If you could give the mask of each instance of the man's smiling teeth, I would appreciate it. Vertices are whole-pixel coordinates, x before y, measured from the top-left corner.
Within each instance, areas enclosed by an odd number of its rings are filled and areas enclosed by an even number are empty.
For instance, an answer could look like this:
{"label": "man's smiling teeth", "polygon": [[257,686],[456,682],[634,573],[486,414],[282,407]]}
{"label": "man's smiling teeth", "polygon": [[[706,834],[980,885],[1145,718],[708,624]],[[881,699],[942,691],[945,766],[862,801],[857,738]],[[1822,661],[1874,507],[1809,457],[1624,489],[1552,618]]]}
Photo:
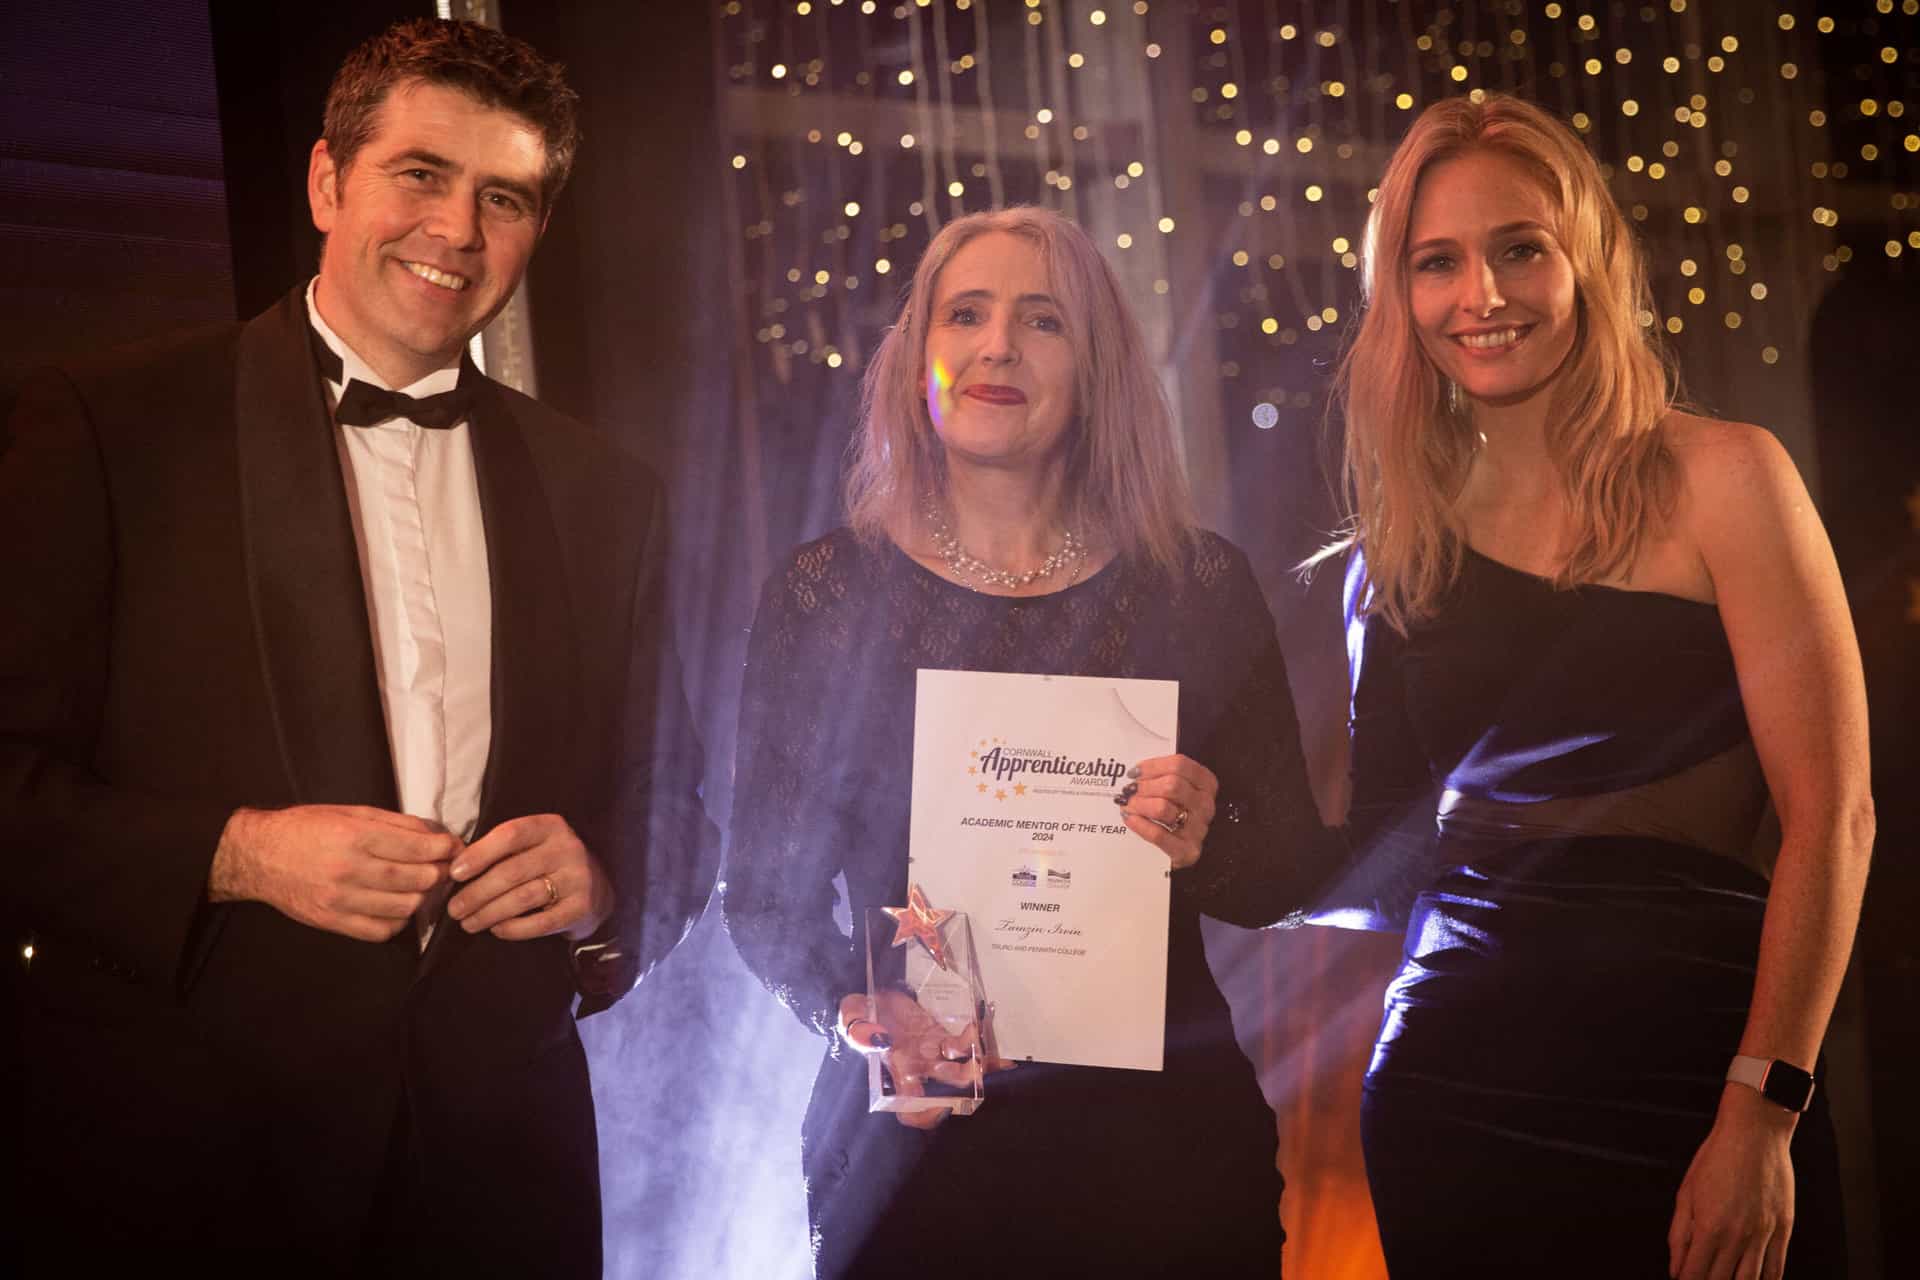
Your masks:
{"label": "man's smiling teeth", "polygon": [[415,275],[436,285],[456,291],[464,290],[470,283],[466,278],[441,271],[427,264],[412,262],[402,262],[403,266]]}
{"label": "man's smiling teeth", "polygon": [[1488,333],[1459,335],[1458,340],[1465,346],[1475,349],[1492,349],[1510,345],[1519,340],[1522,335],[1522,330],[1518,328],[1508,328]]}

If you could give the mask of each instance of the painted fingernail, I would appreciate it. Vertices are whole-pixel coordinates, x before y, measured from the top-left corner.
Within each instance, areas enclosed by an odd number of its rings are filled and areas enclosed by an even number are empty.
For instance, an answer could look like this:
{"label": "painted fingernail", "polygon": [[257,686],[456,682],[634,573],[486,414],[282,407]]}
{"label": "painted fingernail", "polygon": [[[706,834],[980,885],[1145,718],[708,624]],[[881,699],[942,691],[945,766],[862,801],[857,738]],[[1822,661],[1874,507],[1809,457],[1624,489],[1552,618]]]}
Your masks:
{"label": "painted fingernail", "polygon": [[1135,779],[1141,778],[1142,774],[1141,768],[1137,765],[1128,768],[1127,777]]}
{"label": "painted fingernail", "polygon": [[1122,792],[1111,797],[1113,803],[1117,806],[1124,806],[1130,798],[1129,794]]}
{"label": "painted fingernail", "polygon": [[1138,790],[1138,783],[1130,782],[1121,789],[1120,794],[1124,797],[1132,797]]}

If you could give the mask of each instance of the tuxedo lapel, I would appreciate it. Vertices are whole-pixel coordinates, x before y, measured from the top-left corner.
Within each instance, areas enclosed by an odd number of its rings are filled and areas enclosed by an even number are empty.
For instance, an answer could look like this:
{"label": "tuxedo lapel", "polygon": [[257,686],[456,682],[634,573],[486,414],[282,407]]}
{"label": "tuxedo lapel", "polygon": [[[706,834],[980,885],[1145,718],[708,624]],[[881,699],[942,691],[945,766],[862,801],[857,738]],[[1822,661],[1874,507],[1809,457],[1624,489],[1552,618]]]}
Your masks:
{"label": "tuxedo lapel", "polygon": [[[536,813],[575,813],[585,773],[577,759],[579,675],[574,658],[574,613],[553,513],[519,421],[496,385],[463,370],[463,381],[474,378],[478,385],[469,422],[486,542],[492,604],[491,743],[481,792],[476,839],[504,820]],[[422,959],[422,973],[442,963],[447,953],[464,945],[467,934],[443,920]]]}
{"label": "tuxedo lapel", "polygon": [[338,454],[310,344],[303,294],[299,291],[246,326],[241,337],[235,391],[235,413],[249,590],[281,756],[297,803],[360,803],[397,809],[397,790],[380,700],[362,578]]}
{"label": "tuxedo lapel", "polygon": [[471,430],[486,539],[492,602],[492,736],[480,802],[478,830],[481,835],[502,820],[533,813],[564,812],[571,806],[579,776],[571,755],[577,725],[578,672],[573,659],[574,616],[560,543],[544,488],[519,424],[493,385],[483,381],[473,403]]}

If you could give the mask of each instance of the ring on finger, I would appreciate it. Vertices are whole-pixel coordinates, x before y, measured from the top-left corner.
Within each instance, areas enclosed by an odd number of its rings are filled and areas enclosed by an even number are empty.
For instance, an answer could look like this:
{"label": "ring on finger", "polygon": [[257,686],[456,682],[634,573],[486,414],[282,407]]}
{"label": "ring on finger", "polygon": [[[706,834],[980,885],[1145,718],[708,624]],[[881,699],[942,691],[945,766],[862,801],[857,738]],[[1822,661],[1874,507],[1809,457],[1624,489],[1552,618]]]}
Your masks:
{"label": "ring on finger", "polygon": [[559,899],[559,894],[552,878],[543,874],[540,878],[546,890],[546,900],[540,909],[544,910],[556,904]]}
{"label": "ring on finger", "polygon": [[1177,814],[1167,828],[1169,832],[1176,833],[1182,830],[1186,825],[1190,816],[1189,810],[1183,806],[1178,808]]}

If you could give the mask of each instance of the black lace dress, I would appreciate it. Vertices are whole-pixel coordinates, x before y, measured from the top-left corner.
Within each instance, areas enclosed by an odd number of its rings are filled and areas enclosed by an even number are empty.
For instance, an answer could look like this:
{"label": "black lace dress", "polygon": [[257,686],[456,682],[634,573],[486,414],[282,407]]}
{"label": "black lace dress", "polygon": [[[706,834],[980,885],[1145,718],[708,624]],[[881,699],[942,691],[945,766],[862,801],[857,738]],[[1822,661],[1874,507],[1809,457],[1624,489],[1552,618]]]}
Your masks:
{"label": "black lace dress", "polygon": [[[1122,560],[1055,594],[1017,599],[983,595],[941,579],[889,544],[867,546],[843,529],[798,549],[766,585],[752,636],[742,704],[730,849],[722,892],[726,924],[743,958],[769,989],[827,1043],[801,1139],[817,1274],[985,1275],[1053,1266],[1057,1274],[1277,1276],[1281,1241],[1275,1126],[1203,955],[1199,914],[1253,927],[1293,914],[1338,856],[1309,791],[1285,669],[1269,612],[1242,553],[1219,536],[1198,535],[1182,582]],[[904,903],[915,673],[919,667],[1180,680],[1179,748],[1219,775],[1220,809],[1198,865],[1172,874],[1165,1067],[1161,1073],[1031,1063],[989,1076],[986,1106],[922,1134],[866,1109],[865,1068],[833,1035],[840,997],[865,987],[854,943],[835,925],[835,876],[844,873],[851,910]]]}

